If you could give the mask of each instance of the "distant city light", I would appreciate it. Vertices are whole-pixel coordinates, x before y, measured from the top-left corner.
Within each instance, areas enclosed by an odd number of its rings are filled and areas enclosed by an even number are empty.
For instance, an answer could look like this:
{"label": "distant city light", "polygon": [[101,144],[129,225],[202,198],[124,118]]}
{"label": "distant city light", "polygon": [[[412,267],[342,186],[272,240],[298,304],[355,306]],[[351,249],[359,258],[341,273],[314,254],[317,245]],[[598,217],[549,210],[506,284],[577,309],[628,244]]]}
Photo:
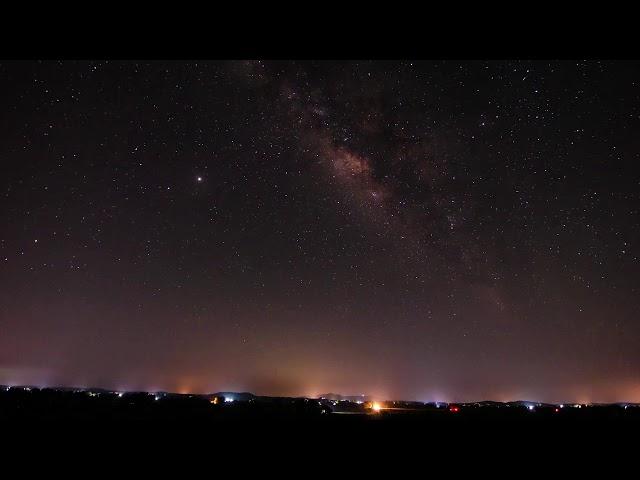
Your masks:
{"label": "distant city light", "polygon": [[230,403],[234,402],[234,399],[230,397],[225,397],[224,401],[227,403]]}
{"label": "distant city light", "polygon": [[380,412],[382,408],[381,404],[377,402],[374,402],[372,405],[372,410],[375,412]]}
{"label": "distant city light", "polygon": [[528,407],[527,407],[529,411],[533,411],[534,410],[534,406],[532,405],[528,405]]}

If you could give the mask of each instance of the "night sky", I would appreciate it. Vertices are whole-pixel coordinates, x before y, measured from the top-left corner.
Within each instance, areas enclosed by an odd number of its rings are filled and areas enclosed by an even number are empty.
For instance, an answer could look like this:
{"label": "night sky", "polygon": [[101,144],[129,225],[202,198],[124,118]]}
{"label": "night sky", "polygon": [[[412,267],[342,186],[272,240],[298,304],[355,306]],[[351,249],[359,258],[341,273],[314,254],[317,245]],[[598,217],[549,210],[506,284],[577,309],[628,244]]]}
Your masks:
{"label": "night sky", "polygon": [[640,401],[640,62],[580,61],[365,61],[13,62],[0,64],[0,383],[197,392],[245,390],[268,395],[368,394],[387,399],[441,400]]}

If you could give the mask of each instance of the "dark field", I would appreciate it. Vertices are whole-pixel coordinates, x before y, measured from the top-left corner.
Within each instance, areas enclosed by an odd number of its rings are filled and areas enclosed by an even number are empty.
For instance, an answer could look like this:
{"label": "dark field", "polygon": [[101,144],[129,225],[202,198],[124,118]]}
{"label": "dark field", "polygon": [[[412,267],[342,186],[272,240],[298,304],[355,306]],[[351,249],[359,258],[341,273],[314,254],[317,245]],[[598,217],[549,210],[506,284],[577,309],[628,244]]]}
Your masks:
{"label": "dark field", "polygon": [[622,423],[638,423],[640,419],[640,406],[635,404],[583,405],[574,404],[558,405],[519,401],[506,403],[486,402],[456,404],[411,402],[377,402],[300,398],[262,397],[246,393],[242,394],[181,395],[168,393],[125,392],[113,392],[98,390],[68,390],[40,389],[33,387],[2,387],[0,391],[0,421],[81,421],[85,420],[150,421],[234,422],[272,420],[315,422],[328,424],[381,423],[429,423],[434,425],[461,424],[468,422],[505,422],[557,424],[601,422]]}

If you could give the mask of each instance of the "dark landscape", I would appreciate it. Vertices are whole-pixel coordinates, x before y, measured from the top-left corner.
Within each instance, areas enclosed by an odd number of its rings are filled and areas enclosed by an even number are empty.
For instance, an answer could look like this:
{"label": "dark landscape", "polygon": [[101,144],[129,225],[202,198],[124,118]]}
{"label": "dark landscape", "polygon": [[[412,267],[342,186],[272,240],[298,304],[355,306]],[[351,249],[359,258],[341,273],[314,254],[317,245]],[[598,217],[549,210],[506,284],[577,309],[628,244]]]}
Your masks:
{"label": "dark landscape", "polygon": [[385,422],[398,423],[408,421],[428,422],[436,425],[482,421],[513,421],[529,423],[545,422],[558,424],[605,421],[624,422],[638,422],[640,418],[640,404],[549,404],[526,401],[500,402],[487,401],[463,403],[397,401],[373,401],[365,398],[356,400],[333,394],[317,398],[301,398],[256,396],[250,393],[222,392],[211,394],[179,394],[163,392],[117,392],[100,389],[39,388],[26,386],[0,387],[0,421],[12,420],[75,421],[156,421],[233,422],[278,420],[334,423]]}

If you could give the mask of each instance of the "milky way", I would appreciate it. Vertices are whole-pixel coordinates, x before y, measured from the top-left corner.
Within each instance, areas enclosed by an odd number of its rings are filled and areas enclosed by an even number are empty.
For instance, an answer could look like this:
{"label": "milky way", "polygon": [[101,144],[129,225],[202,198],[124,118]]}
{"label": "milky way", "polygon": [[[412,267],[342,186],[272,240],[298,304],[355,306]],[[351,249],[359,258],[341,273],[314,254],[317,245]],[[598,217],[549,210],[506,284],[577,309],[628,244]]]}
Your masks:
{"label": "milky way", "polygon": [[640,303],[637,289],[640,191],[640,101],[638,62],[456,61],[373,61],[339,62],[236,61],[232,62],[29,62],[0,64],[4,108],[1,114],[2,206],[0,293],[0,383],[58,384],[186,391],[249,390],[265,394],[310,395],[332,391],[421,400],[511,399],[524,398],[553,401],[640,400]]}

